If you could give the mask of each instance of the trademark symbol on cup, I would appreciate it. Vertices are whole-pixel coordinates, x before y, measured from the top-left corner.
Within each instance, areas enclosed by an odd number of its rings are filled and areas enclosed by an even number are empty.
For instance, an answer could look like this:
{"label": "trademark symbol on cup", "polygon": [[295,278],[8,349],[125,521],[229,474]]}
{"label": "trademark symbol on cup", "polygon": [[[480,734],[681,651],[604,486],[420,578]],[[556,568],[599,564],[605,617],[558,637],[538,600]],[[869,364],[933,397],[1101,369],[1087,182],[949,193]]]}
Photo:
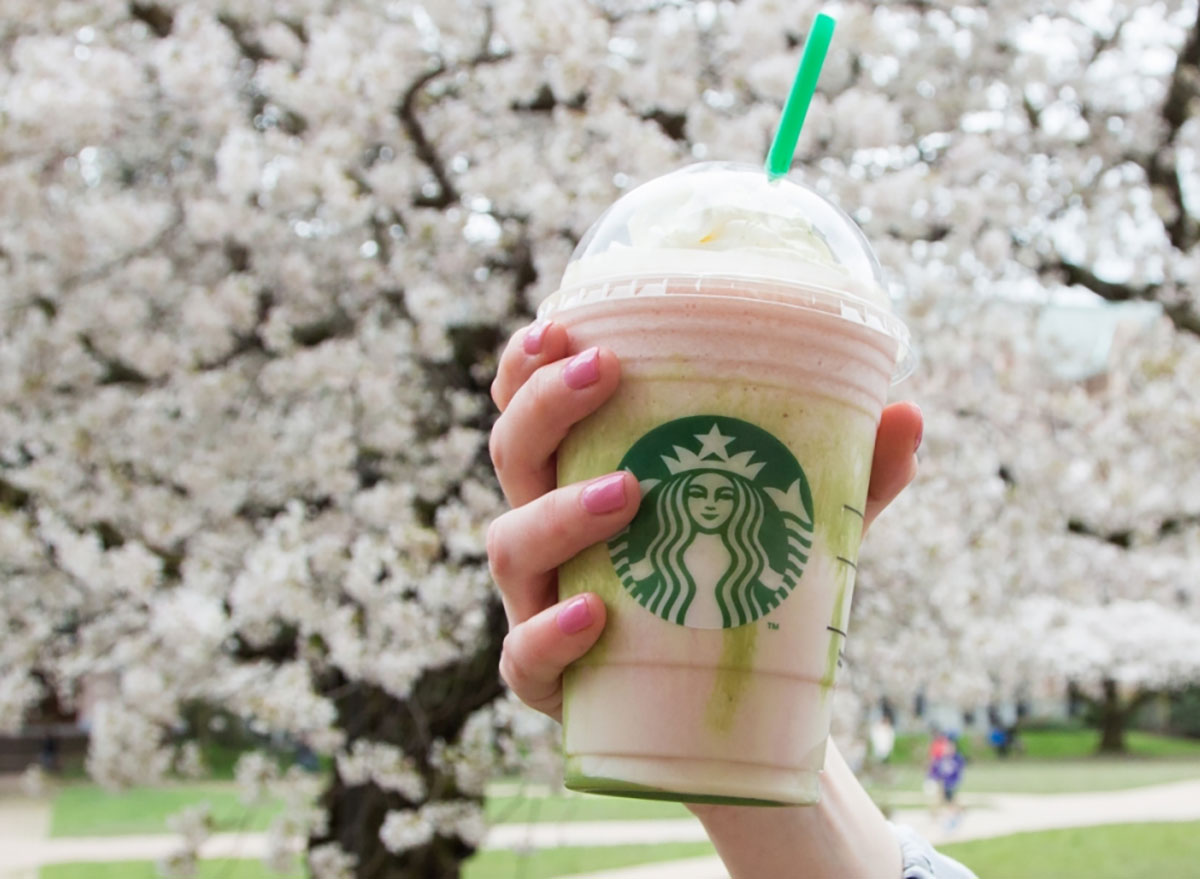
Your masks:
{"label": "trademark symbol on cup", "polygon": [[768,622],[767,625],[769,630],[778,630],[780,627],[778,623],[774,622]]}

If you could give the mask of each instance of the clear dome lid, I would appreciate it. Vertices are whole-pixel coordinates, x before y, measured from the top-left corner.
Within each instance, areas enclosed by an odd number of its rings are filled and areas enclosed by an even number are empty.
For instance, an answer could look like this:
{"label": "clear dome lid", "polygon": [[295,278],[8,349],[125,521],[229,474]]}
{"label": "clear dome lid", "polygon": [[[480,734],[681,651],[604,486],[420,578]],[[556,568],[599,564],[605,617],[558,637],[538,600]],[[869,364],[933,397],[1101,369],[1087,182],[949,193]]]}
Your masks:
{"label": "clear dome lid", "polygon": [[685,291],[705,295],[740,295],[832,313],[889,334],[900,343],[896,379],[911,372],[912,356],[907,329],[893,314],[880,265],[861,230],[843,210],[808,186],[786,178],[771,180],[760,166],[719,162],[693,164],[645,183],[622,196],[593,225],[576,247],[559,288],[538,309],[541,317],[595,301]]}

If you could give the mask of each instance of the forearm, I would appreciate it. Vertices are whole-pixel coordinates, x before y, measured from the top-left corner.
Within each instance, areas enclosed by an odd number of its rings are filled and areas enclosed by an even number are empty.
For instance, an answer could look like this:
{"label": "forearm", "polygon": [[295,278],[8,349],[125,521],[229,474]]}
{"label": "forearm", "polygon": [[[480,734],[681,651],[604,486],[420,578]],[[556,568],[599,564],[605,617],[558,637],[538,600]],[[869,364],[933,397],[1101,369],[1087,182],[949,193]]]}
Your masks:
{"label": "forearm", "polygon": [[733,879],[894,879],[903,874],[899,843],[884,817],[867,794],[831,741],[827,751],[825,770],[821,778],[821,800],[818,805],[780,808],[695,805],[689,807],[703,823]]}

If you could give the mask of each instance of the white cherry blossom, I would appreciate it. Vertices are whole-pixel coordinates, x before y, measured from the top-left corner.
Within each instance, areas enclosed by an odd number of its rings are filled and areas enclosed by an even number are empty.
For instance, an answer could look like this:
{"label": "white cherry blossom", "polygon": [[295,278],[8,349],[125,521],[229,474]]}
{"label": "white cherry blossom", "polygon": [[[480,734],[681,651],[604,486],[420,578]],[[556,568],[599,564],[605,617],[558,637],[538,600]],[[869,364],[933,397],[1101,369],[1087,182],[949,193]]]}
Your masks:
{"label": "white cherry blossom", "polygon": [[[105,784],[133,783],[197,765],[185,708],[213,705],[267,738],[326,754],[337,768],[319,814],[300,796],[275,836],[308,835],[314,876],[361,876],[382,848],[443,864],[479,840],[477,796],[494,766],[554,777],[552,725],[502,697],[495,669],[504,622],[483,561],[486,523],[504,508],[484,451],[493,413],[486,391],[503,342],[553,290],[576,242],[610,202],[639,183],[697,158],[761,162],[816,4],[761,0],[487,0],[37,2],[6,0],[0,20],[0,567],[0,729],[15,729],[49,689],[85,713],[93,737],[87,766]],[[918,479],[867,538],[847,657],[859,707],[882,695],[906,701],[915,690],[967,709],[1029,691],[1062,694],[1065,684],[1115,710],[1200,676],[1194,645],[1200,620],[1200,342],[1200,165],[1197,149],[1197,3],[895,3],[849,0],[831,5],[839,24],[792,172],[846,207],[873,242],[921,352],[917,372],[895,394],[921,403],[927,424]],[[238,767],[249,791],[308,791],[301,774],[280,774],[261,756]],[[337,803],[370,797],[379,827],[347,828]]]}

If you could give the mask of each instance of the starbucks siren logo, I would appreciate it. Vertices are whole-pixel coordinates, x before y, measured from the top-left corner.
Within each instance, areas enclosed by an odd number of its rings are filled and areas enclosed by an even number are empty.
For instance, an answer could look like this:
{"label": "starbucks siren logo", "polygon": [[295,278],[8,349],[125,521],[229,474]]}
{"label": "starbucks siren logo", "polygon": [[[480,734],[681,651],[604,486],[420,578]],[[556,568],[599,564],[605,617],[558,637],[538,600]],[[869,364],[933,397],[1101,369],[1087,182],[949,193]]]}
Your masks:
{"label": "starbucks siren logo", "polygon": [[667,621],[698,628],[731,628],[758,620],[780,604],[796,588],[812,545],[813,503],[805,473],[786,446],[761,428],[740,419],[712,415],[687,417],[663,424],[641,437],[624,456],[620,466],[638,477],[644,495],[638,514],[628,527],[608,542],[610,557],[622,585],[640,604]]}

